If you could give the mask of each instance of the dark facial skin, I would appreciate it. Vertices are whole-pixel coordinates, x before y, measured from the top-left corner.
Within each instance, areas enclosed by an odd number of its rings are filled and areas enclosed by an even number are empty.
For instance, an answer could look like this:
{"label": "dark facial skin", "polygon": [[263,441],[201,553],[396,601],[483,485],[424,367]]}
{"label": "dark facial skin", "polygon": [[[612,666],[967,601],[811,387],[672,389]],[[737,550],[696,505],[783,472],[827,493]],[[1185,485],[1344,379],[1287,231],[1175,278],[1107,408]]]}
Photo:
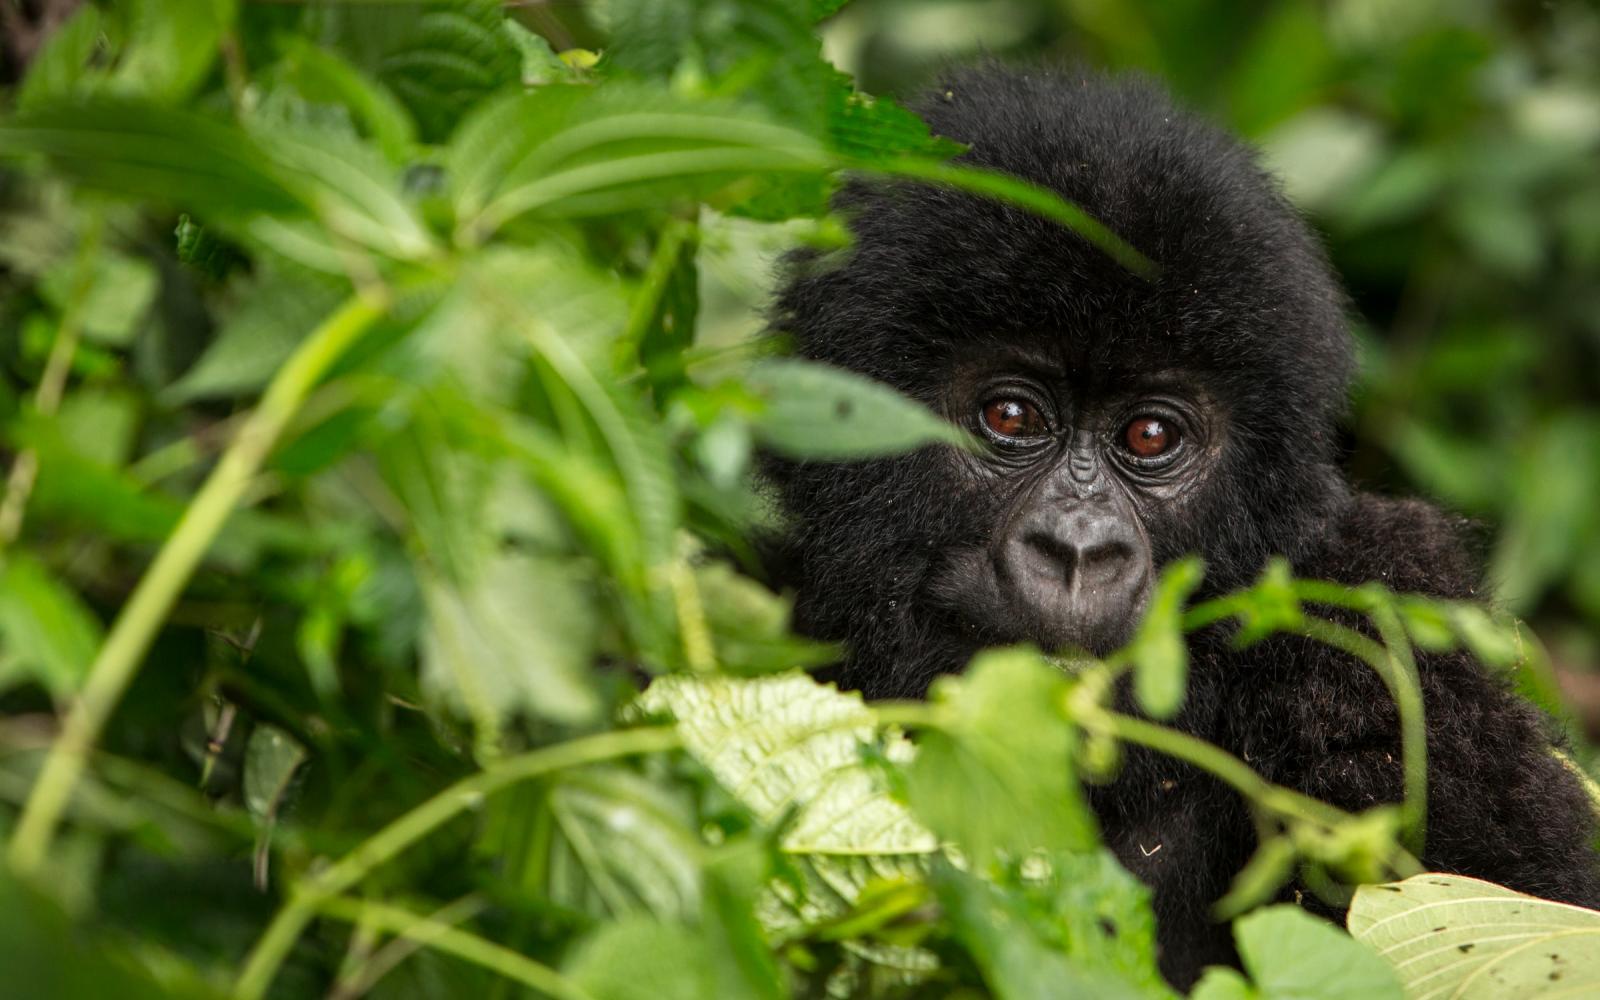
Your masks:
{"label": "dark facial skin", "polygon": [[992,497],[993,528],[982,537],[949,549],[926,581],[929,605],[992,642],[1029,641],[1051,651],[1081,650],[1102,656],[1126,642],[1144,610],[1155,573],[1152,539],[1183,512],[1184,500],[1202,487],[1215,460],[1221,422],[1189,378],[1157,373],[1086,384],[1073,379],[1070,365],[1043,353],[1014,349],[957,365],[944,406],[950,419],[970,430],[986,447],[961,459],[959,472]]}

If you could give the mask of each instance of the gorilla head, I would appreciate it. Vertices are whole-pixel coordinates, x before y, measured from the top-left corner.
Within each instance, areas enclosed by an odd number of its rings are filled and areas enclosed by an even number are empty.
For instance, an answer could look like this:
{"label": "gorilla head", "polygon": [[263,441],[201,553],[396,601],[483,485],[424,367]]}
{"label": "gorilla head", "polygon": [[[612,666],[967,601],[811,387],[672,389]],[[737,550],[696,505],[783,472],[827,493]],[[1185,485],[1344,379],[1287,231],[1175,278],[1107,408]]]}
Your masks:
{"label": "gorilla head", "polygon": [[1311,549],[1349,495],[1331,460],[1352,361],[1342,295],[1315,240],[1243,145],[1175,107],[1158,89],[1135,80],[984,68],[956,74],[918,107],[934,131],[968,146],[959,161],[1020,176],[1075,202],[1154,261],[1160,272],[1149,280],[1131,274],[1083,238],[1029,211],[952,190],[905,183],[855,181],[838,198],[856,240],[839,256],[796,256],[776,310],[775,327],[796,337],[801,354],[881,378],[974,432],[988,446],[978,455],[942,448],[855,466],[772,462],[769,473],[793,522],[784,557],[803,629],[849,644],[840,679],[875,696],[921,694],[936,673],[958,669],[979,646],[1019,641],[1105,653],[1129,637],[1161,563],[1193,551],[1205,557],[1213,591],[1241,585],[1274,553],[1295,559]]}

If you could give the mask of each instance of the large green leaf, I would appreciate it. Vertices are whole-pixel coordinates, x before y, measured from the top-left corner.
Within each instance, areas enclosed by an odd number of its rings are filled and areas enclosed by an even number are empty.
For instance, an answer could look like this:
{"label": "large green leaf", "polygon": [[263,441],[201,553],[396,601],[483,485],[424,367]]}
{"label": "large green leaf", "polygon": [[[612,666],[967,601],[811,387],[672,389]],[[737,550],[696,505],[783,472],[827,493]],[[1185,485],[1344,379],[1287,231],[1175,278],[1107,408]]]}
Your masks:
{"label": "large green leaf", "polygon": [[1398,978],[1370,948],[1350,938],[1337,928],[1295,906],[1281,905],[1260,909],[1234,922],[1234,934],[1248,979],[1231,969],[1211,968],[1191,994],[1193,1000],[1401,1000],[1403,994]]}
{"label": "large green leaf", "polygon": [[[925,860],[937,850],[937,840],[883,789],[879,775],[862,759],[865,746],[874,739],[873,715],[857,695],[843,693],[799,673],[746,680],[678,675],[657,679],[641,697],[640,707],[676,718],[687,748],[764,825],[784,822],[780,848],[795,860],[800,883],[778,882],[762,910],[770,930],[781,935],[844,913],[870,881],[919,877]],[[908,740],[886,736],[879,752],[902,761],[912,752]]]}
{"label": "large green leaf", "polygon": [[463,125],[451,145],[447,165],[455,198],[460,239],[480,241],[511,219],[529,213],[556,216],[601,215],[666,204],[675,199],[703,197],[736,180],[776,172],[821,172],[829,163],[820,145],[802,132],[769,123],[752,112],[721,103],[687,101],[663,97],[659,92],[612,84],[601,88],[550,84],[490,103]]}
{"label": "large green leaf", "polygon": [[971,446],[971,436],[888,386],[854,372],[796,359],[768,360],[754,368],[748,376],[751,389],[767,404],[753,422],[758,439],[774,450],[795,458],[841,460],[896,453],[935,443]]}
{"label": "large green leaf", "polygon": [[1575,997],[1600,995],[1600,912],[1536,898],[1487,882],[1462,876],[1427,873],[1392,884],[1360,887],[1350,910],[1347,924],[1355,938],[1374,949],[1398,972],[1409,1000],[1521,1000],[1549,996]]}
{"label": "large green leaf", "polygon": [[258,263],[256,270],[233,288],[237,304],[220,330],[195,363],[164,391],[165,400],[172,403],[236,395],[262,389],[304,336],[348,294],[340,283],[318,273],[268,258]]}
{"label": "large green leaf", "polygon": [[577,722],[592,719],[600,707],[587,670],[593,651],[597,624],[593,595],[571,566],[550,560],[506,553],[492,558],[456,586],[441,580],[425,580],[424,594],[430,615],[423,648],[423,680],[479,722],[497,728],[501,721],[519,711],[558,721]]}
{"label": "large green leaf", "polygon": [[1061,997],[1093,997],[1099,1000],[1135,1000],[1172,996],[1169,991],[1144,968],[1142,980],[1124,976],[1100,963],[1083,960],[1093,950],[1093,941],[1079,942],[1078,954],[1071,954],[1052,938],[1056,929],[1044,925],[1043,915],[1031,910],[1023,897],[970,874],[945,866],[938,871],[935,883],[958,940],[965,946],[997,1000],[1054,1000]]}
{"label": "large green leaf", "polygon": [[1068,690],[1068,678],[1032,650],[1014,649],[980,653],[964,675],[939,678],[930,693],[941,712],[941,722],[924,734],[908,772],[907,792],[914,811],[942,837],[955,842],[982,872],[998,856],[1021,857],[1037,849],[1059,852],[1090,850],[1097,845],[1096,825],[1075,778],[1074,763],[1077,735],[1059,708]]}
{"label": "large green leaf", "polygon": [[86,185],[134,199],[192,209],[209,217],[239,219],[261,214],[295,214],[305,207],[269,164],[268,156],[241,130],[205,115],[130,101],[100,98],[84,103],[46,103],[0,122],[0,155],[44,154],[63,175]]}

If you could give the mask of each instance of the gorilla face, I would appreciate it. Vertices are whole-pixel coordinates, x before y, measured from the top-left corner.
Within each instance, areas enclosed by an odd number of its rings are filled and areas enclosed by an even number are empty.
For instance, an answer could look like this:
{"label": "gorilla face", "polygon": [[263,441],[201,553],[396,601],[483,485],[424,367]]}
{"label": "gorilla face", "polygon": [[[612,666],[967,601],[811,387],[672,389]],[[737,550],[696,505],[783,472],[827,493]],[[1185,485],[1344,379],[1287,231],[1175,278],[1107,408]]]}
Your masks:
{"label": "gorilla face", "polygon": [[855,239],[846,252],[792,256],[772,319],[804,355],[882,380],[970,430],[986,447],[977,455],[943,447],[857,464],[767,462],[767,478],[788,521],[772,575],[797,593],[796,623],[810,635],[844,642],[849,656],[834,677],[875,697],[919,696],[938,673],[959,670],[981,646],[1025,641],[1104,654],[1126,640],[1162,564],[1193,552],[1206,560],[1205,594],[1242,587],[1273,554],[1298,562],[1313,555],[1350,493],[1335,464],[1336,427],[1353,362],[1342,295],[1313,236],[1242,145],[1137,80],[981,69],[957,74],[917,107],[935,132],[969,145],[961,161],[1027,179],[1072,200],[1156,262],[1154,278],[1134,276],[1082,237],[1022,208],[938,186],[859,178],[836,199]]}
{"label": "gorilla face", "polygon": [[1202,493],[1221,446],[1222,423],[1202,391],[1180,373],[1155,373],[1113,381],[1081,382],[1057,351],[988,350],[958,365],[943,405],[951,419],[969,428],[987,447],[980,453],[962,456],[960,474],[988,496],[991,520],[966,541],[950,544],[928,573],[925,600],[930,609],[993,642],[1030,641],[1047,650],[1073,649],[1103,655],[1125,643],[1143,613],[1157,565],[1152,539],[1186,516],[1186,500]]}

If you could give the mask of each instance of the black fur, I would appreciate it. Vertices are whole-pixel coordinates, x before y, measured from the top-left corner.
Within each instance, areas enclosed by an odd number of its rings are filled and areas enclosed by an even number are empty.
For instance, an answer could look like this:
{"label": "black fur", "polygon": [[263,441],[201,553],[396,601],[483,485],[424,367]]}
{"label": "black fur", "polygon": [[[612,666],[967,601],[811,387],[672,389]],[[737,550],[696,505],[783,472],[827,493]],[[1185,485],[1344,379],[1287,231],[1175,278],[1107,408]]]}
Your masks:
{"label": "black fur", "polygon": [[[1425,504],[1354,493],[1336,466],[1335,435],[1353,365],[1343,295],[1317,242],[1244,146],[1137,79],[989,67],[956,73],[918,107],[936,132],[969,145],[961,160],[1040,182],[1076,202],[1155,261],[1162,270],[1152,283],[1130,274],[1081,238],[1029,212],[973,196],[919,185],[854,182],[838,198],[856,237],[843,256],[797,255],[777,305],[775,327],[795,337],[801,354],[873,375],[942,410],[956,357],[989,344],[1046,340],[1092,382],[1156,370],[1180,371],[1203,387],[1229,429],[1212,473],[1176,518],[1149,527],[1156,564],[1196,551],[1206,558],[1208,593],[1246,585],[1273,553],[1288,556],[1298,575],[1455,598],[1478,597],[1481,569],[1458,521]],[[963,470],[949,449],[926,449],[905,457],[851,464],[769,462],[767,472],[789,521],[776,572],[798,591],[797,616],[804,631],[848,644],[836,678],[875,697],[920,696],[938,673],[959,670],[980,644],[1019,638],[1005,626],[955,628],[930,606],[925,588],[944,552],[993,532],[995,490]],[[1600,905],[1593,811],[1582,788],[1551,753],[1547,721],[1462,655],[1427,655],[1420,660],[1430,732],[1429,868],[1479,876],[1557,900]],[[1373,671],[1346,656],[1305,641],[1277,637],[1240,653],[1218,635],[1195,638],[1190,693],[1176,724],[1243,757],[1270,779],[1353,810],[1401,798],[1401,766],[1393,704]],[[1232,961],[1229,933],[1207,915],[1256,844],[1244,804],[1214,781],[1164,757],[1132,752],[1117,782],[1092,792],[1110,847],[1153,887],[1165,973],[1186,986],[1206,963]]]}

